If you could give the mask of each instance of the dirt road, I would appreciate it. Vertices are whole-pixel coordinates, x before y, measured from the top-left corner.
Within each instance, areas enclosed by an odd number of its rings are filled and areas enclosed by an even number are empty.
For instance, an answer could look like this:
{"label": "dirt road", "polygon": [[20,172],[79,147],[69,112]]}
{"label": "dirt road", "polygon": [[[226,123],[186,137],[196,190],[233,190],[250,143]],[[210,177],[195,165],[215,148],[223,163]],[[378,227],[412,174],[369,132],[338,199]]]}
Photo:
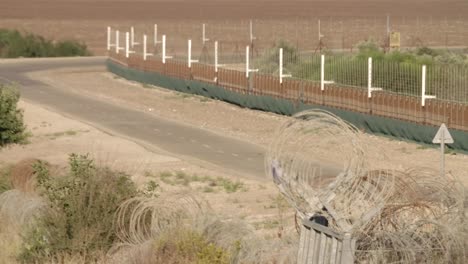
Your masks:
{"label": "dirt road", "polygon": [[[47,106],[60,112],[91,124],[106,131],[127,137],[149,147],[160,148],[166,151],[183,157],[187,160],[192,160],[217,166],[236,175],[259,178],[264,178],[263,159],[264,148],[256,145],[236,139],[214,133],[187,125],[137,111],[133,109],[84,96],[42,83],[28,78],[25,73],[33,71],[72,66],[79,67],[103,65],[105,58],[87,58],[85,59],[66,59],[26,60],[9,63],[0,63],[1,77],[20,84],[20,91],[24,99]],[[93,85],[84,81],[83,85]]]}

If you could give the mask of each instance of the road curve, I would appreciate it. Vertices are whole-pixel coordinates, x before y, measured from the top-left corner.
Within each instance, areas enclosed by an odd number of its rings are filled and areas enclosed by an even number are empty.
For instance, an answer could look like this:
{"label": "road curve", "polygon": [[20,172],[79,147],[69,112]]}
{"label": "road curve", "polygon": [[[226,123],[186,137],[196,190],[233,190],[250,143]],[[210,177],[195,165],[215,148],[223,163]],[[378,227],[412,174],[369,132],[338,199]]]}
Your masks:
{"label": "road curve", "polygon": [[[264,156],[264,148],[236,139],[220,135],[184,124],[168,120],[139,111],[64,90],[27,77],[26,73],[34,71],[50,70],[56,68],[97,66],[105,64],[105,57],[92,57],[91,58],[49,59],[26,59],[17,61],[7,60],[0,60],[0,82],[17,82],[23,99],[40,104],[115,134],[121,135],[147,145],[159,148],[176,155],[209,163],[224,169],[228,172],[247,177],[265,178],[263,162]],[[83,82],[83,85],[92,85],[91,83]]]}

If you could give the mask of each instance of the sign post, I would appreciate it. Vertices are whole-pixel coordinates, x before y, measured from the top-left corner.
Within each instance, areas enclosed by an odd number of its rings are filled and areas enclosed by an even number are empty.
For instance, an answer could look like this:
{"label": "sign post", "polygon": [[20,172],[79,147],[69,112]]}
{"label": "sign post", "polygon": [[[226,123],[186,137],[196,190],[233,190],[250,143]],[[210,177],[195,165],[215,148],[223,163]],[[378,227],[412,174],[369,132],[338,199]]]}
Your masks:
{"label": "sign post", "polygon": [[444,123],[440,126],[440,127],[434,138],[432,142],[435,144],[439,144],[440,142],[441,150],[441,162],[440,169],[441,177],[445,177],[445,144],[450,144],[454,143],[454,141],[449,131]]}

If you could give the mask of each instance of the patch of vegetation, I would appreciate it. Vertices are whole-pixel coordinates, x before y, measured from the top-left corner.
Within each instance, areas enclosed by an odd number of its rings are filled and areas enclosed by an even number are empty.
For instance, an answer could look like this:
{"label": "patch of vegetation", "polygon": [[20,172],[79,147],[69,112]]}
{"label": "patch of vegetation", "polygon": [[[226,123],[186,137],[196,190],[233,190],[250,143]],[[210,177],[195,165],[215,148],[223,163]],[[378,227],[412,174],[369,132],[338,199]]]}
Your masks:
{"label": "patch of vegetation", "polygon": [[18,89],[12,85],[8,85],[0,84],[0,147],[4,146],[11,143],[24,143],[27,138],[27,134],[25,132],[26,127],[23,121],[23,112],[17,108],[17,104],[19,100],[20,96]]}
{"label": "patch of vegetation", "polygon": [[214,193],[215,191],[215,189],[209,186],[205,186],[202,190],[203,192],[208,193]]}
{"label": "patch of vegetation", "polygon": [[79,56],[90,56],[91,54],[86,45],[72,40],[67,40],[55,42],[46,39],[41,36],[29,33],[21,33],[16,30],[0,29],[0,57],[5,58],[32,57],[56,57]]}
{"label": "patch of vegetation", "polygon": [[72,154],[69,158],[70,171],[62,177],[53,176],[44,162],[39,162],[34,165],[39,193],[48,201],[49,209],[39,219],[37,224],[29,230],[24,237],[24,244],[19,259],[24,263],[42,263],[46,261],[58,262],[61,255],[79,255],[87,262],[94,262],[102,252],[106,252],[117,239],[113,226],[114,215],[119,205],[124,201],[137,195],[138,191],[135,185],[126,174],[108,169],[96,167],[92,159],[85,155]]}
{"label": "patch of vegetation", "polygon": [[278,220],[274,220],[270,219],[271,220],[266,220],[261,222],[255,223],[254,224],[255,229],[274,229],[280,227],[280,222]]}
{"label": "patch of vegetation", "polygon": [[157,257],[156,263],[186,263],[209,264],[226,264],[230,263],[230,256],[229,252],[218,246],[213,243],[211,243],[202,235],[194,231],[185,229],[181,229],[166,236],[159,239],[156,243],[156,250],[155,254]]}
{"label": "patch of vegetation", "polygon": [[215,192],[217,187],[222,189],[228,193],[233,193],[239,191],[247,191],[247,188],[243,182],[239,180],[233,181],[229,179],[221,177],[214,178],[214,177],[207,176],[189,175],[181,171],[179,171],[174,174],[170,172],[164,172],[160,173],[159,177],[163,183],[174,186],[177,185],[190,186],[190,184],[195,182],[208,184],[202,188],[203,192]]}
{"label": "patch of vegetation", "polygon": [[[368,58],[373,57],[373,86],[382,88],[387,91],[403,93],[413,95],[419,95],[421,84],[421,65],[427,65],[427,92],[443,99],[448,96],[457,96],[455,91],[451,93],[444,91],[437,92],[440,87],[446,87],[455,89],[465,84],[468,73],[468,56],[461,51],[438,50],[424,47],[411,51],[394,51],[385,53],[373,40],[358,43],[358,54],[331,53],[326,55],[325,72],[326,79],[342,85],[361,87],[367,87],[368,77]],[[264,73],[276,73],[278,69],[278,49],[283,47],[285,73],[290,73],[293,77],[313,81],[320,81],[321,61],[320,54],[300,55],[297,49],[291,44],[281,40],[271,50],[267,50],[264,54],[253,63]],[[468,100],[454,97],[449,99],[460,100]]]}
{"label": "patch of vegetation", "polygon": [[11,168],[9,167],[4,167],[0,168],[0,194],[13,188],[10,176],[10,172]]}
{"label": "patch of vegetation", "polygon": [[80,131],[67,130],[67,131],[51,133],[52,134],[46,134],[45,136],[50,138],[51,139],[55,139],[59,137],[66,136],[72,136],[77,135]]}
{"label": "patch of vegetation", "polygon": [[243,182],[239,181],[241,180],[232,181],[232,180],[220,177],[219,177],[215,179],[217,180],[213,180],[210,182],[210,186],[220,186],[228,193],[233,193],[239,191],[247,191],[247,189]]}

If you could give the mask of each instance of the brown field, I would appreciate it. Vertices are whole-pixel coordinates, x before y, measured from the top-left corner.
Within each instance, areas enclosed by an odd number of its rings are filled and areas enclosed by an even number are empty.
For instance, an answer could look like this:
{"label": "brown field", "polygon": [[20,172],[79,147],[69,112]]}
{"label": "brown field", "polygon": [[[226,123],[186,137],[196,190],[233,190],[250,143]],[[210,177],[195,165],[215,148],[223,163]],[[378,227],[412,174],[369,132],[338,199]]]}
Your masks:
{"label": "brown field", "polygon": [[371,38],[381,42],[386,33],[386,15],[390,13],[392,30],[402,32],[402,46],[453,46],[462,47],[468,45],[468,2],[461,0],[416,0],[412,1],[398,0],[377,0],[308,1],[302,0],[283,1],[275,0],[238,1],[230,0],[178,0],[174,1],[162,0],[141,0],[137,1],[123,0],[71,0],[67,1],[51,0],[28,1],[24,0],[1,0],[0,17],[0,27],[13,28],[23,31],[34,32],[53,39],[76,39],[87,43],[95,54],[102,55],[105,51],[105,27],[110,26],[126,31],[131,24],[136,27],[138,39],[141,38],[140,32],[144,31],[151,35],[151,24],[159,23],[162,32],[174,36],[172,40],[182,43],[182,39],[192,38],[197,40],[202,22],[208,23],[207,33],[214,39],[234,41],[244,41],[248,36],[248,19],[255,19],[255,33],[258,41],[268,45],[277,39],[287,39],[302,49],[314,49],[318,43],[317,19],[322,19],[322,32],[325,36],[324,41],[327,47],[349,49],[353,47],[360,41]]}

